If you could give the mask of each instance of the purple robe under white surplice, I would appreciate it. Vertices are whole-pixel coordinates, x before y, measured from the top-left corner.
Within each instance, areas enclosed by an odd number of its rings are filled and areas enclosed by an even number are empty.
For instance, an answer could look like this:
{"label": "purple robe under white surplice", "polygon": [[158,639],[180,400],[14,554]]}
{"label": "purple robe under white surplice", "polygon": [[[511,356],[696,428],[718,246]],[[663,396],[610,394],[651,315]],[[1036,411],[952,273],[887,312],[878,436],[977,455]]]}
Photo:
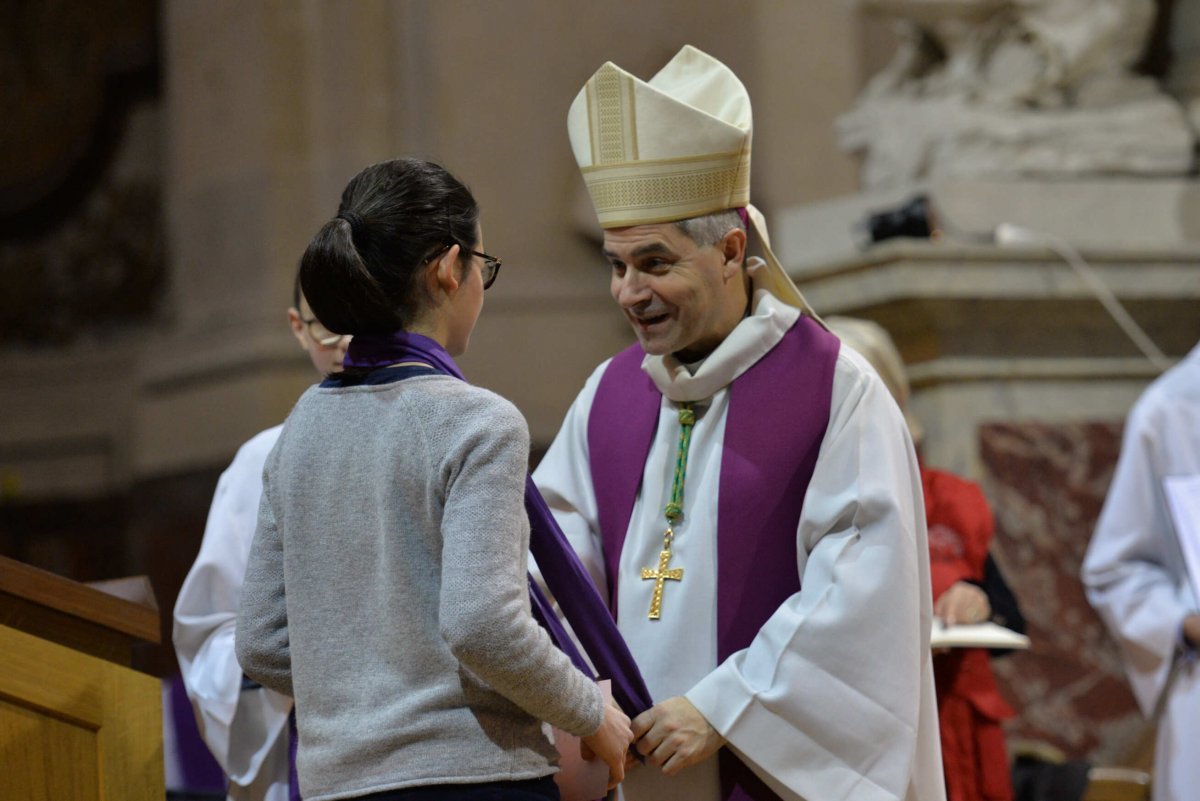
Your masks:
{"label": "purple robe under white surplice", "polygon": [[[842,347],[834,364],[829,416],[795,533],[795,583],[801,590],[785,598],[744,648],[719,661],[718,546],[722,462],[730,405],[729,384],[776,346],[796,322],[799,312],[759,290],[750,316],[694,371],[667,357],[648,357],[642,367],[664,395],[619,558],[620,579],[614,583],[619,627],[640,667],[655,702],[684,694],[729,742],[729,747],[784,799],[941,799],[943,791],[928,641],[931,599],[919,474],[904,421],[882,382],[856,353]],[[589,459],[588,420],[606,362],[590,377],[533,477],[602,592],[609,586]],[[640,568],[657,566],[665,523],[662,510],[670,495],[679,431],[676,400],[695,400],[698,418],[691,439],[682,521],[676,525],[671,566],[684,568],[684,578],[665,584],[661,620],[646,618],[654,582],[640,580]],[[717,801],[721,796],[717,759],[710,759],[670,779],[649,765],[631,770],[622,789],[628,801],[671,798]]]}

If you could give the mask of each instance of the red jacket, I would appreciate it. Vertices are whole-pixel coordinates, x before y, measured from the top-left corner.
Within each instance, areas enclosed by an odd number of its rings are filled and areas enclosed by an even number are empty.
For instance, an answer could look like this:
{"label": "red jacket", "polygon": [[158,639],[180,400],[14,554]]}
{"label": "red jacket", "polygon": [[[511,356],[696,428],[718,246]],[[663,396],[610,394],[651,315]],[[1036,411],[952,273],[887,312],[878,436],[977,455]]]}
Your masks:
{"label": "red jacket", "polygon": [[[1000,694],[989,664],[989,653],[983,649],[955,649],[933,658],[948,801],[1011,801],[1013,794],[1002,721],[1016,714]],[[993,515],[979,486],[954,475],[921,466],[928,529],[932,588],[935,602],[950,586],[961,580],[980,582],[983,578],[984,566],[993,532]]]}

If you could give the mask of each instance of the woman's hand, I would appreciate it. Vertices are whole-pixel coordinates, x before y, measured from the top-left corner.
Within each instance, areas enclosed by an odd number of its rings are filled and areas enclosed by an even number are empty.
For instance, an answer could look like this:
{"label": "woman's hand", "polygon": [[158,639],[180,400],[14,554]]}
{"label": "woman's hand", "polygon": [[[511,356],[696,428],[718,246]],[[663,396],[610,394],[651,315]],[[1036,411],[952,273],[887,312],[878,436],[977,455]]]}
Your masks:
{"label": "woman's hand", "polygon": [[981,623],[991,618],[992,611],[986,594],[978,586],[960,580],[954,584],[935,601],[933,609],[935,616],[939,618],[948,626]]}
{"label": "woman's hand", "polygon": [[589,760],[597,756],[609,766],[609,789],[616,787],[624,778],[626,763],[626,755],[633,740],[633,735],[630,720],[614,701],[610,700],[606,706],[604,718],[598,730],[592,735],[581,738],[581,750],[583,758]]}

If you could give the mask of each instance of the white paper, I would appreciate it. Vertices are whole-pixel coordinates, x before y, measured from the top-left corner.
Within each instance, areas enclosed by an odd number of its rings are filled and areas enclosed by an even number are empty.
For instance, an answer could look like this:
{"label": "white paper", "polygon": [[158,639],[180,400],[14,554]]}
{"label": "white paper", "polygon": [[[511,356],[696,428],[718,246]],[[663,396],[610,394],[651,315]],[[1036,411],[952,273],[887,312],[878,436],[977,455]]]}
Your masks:
{"label": "white paper", "polygon": [[[595,801],[606,798],[608,790],[609,769],[606,763],[600,759],[584,760],[581,755],[581,742],[579,737],[570,734],[558,728],[554,728],[555,745],[560,754],[560,770],[554,777],[561,796],[561,801]],[[597,683],[603,692],[605,705],[611,701],[611,681],[606,679]]]}
{"label": "white paper", "polygon": [[1185,475],[1183,476],[1168,476],[1163,479],[1163,487],[1195,599],[1200,601],[1200,475]]}
{"label": "white paper", "polygon": [[1030,648],[1030,641],[1028,637],[992,622],[946,626],[940,619],[934,618],[931,639],[931,649],[954,648],[1024,649]]}

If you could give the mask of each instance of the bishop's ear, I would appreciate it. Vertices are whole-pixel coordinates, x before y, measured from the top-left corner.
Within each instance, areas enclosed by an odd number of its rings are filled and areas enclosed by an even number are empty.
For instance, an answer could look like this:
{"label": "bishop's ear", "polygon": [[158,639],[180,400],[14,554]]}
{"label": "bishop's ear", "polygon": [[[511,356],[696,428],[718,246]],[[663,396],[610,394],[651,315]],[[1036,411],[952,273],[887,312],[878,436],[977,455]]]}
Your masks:
{"label": "bishop's ear", "polygon": [[746,232],[740,228],[732,228],[722,239],[718,246],[722,252],[727,270],[727,277],[732,277],[745,263],[747,236]]}

